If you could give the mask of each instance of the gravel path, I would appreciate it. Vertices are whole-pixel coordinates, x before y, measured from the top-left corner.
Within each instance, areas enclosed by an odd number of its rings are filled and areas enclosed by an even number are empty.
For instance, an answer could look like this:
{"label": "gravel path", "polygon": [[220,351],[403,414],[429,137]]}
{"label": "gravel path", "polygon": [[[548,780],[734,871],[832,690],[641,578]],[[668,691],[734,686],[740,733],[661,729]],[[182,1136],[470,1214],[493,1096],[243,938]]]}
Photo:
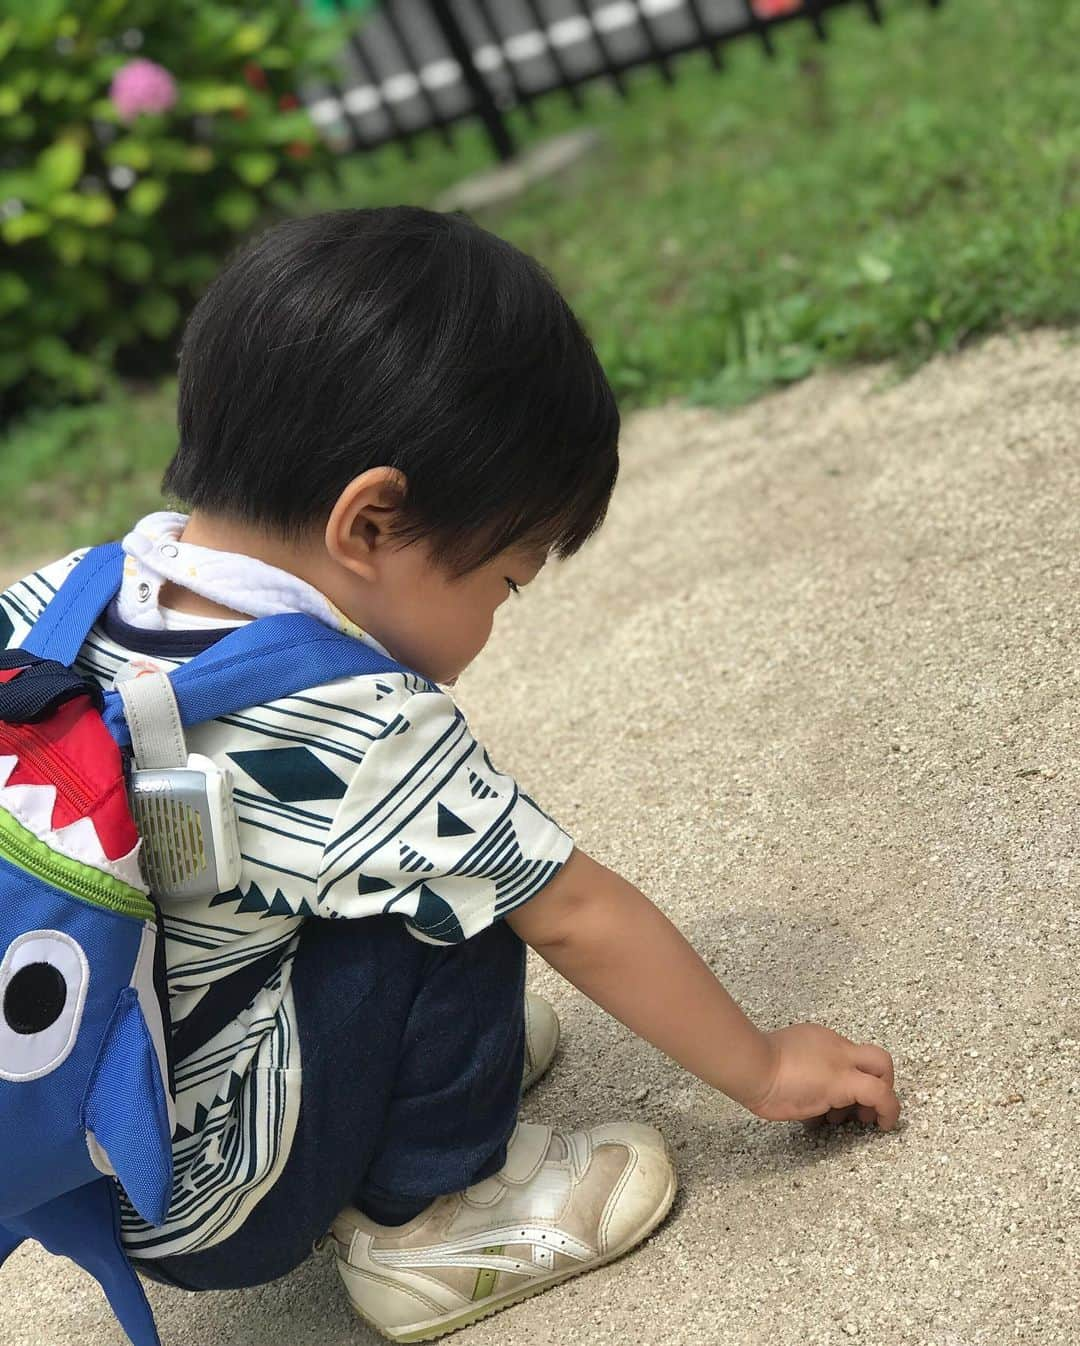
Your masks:
{"label": "gravel path", "polygon": [[[893,1050],[906,1121],[889,1137],[849,1129],[823,1138],[749,1117],[626,1032],[536,961],[532,982],[558,1005],[565,1043],[552,1074],[527,1101],[526,1115],[567,1125],[638,1116],[664,1129],[680,1167],[682,1189],[670,1221],[639,1252],[461,1334],[460,1346],[812,1345],[861,1341],[878,1346],[1055,1346],[1076,1341],[1080,1310],[1078,1150],[1080,1043],[1076,724],[1080,371],[1076,349],[1050,332],[940,360],[899,386],[875,370],[816,379],[729,416],[667,408],[633,417],[625,437],[625,472],[608,524],[593,544],[503,611],[495,643],[459,688],[476,732],[585,848],[635,880],[673,916],[763,1027],[812,1018]],[[349,1311],[329,1263],[314,1258],[294,1275],[259,1291],[198,1297],[152,1290],[166,1346],[360,1346],[377,1340]],[[115,1346],[121,1339],[90,1283],[65,1265],[23,1248],[1,1274],[0,1339],[9,1346]]]}

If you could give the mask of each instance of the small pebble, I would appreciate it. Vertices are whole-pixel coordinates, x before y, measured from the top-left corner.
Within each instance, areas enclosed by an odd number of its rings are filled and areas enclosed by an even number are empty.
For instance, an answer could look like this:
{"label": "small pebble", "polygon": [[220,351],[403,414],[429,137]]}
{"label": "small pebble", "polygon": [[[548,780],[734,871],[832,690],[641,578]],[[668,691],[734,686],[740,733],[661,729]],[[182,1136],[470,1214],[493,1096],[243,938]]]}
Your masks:
{"label": "small pebble", "polygon": [[649,1093],[649,1086],[641,1086],[633,1095],[631,1100],[635,1103],[639,1103],[645,1100]]}

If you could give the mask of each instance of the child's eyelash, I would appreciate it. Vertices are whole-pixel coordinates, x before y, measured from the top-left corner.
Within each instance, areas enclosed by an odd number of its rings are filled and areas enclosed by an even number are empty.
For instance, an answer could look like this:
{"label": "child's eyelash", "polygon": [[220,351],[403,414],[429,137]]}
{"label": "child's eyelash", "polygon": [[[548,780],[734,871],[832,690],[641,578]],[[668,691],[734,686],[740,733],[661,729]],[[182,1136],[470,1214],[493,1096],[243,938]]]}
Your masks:
{"label": "child's eyelash", "polygon": [[520,588],[514,580],[508,577],[504,577],[506,582],[512,593],[516,595],[520,593]]}

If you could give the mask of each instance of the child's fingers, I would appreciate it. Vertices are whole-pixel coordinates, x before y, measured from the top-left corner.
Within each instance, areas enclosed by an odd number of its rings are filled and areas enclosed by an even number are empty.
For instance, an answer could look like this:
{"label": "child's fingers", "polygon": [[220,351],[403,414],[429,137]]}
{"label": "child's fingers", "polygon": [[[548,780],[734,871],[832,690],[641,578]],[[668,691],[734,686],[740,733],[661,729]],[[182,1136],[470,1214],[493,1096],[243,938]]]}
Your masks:
{"label": "child's fingers", "polygon": [[889,1053],[874,1044],[864,1043],[862,1044],[853,1044],[852,1059],[858,1069],[872,1075],[882,1078],[890,1088],[894,1085],[893,1061]]}
{"label": "child's fingers", "polygon": [[855,1119],[862,1125],[875,1125],[878,1117],[876,1110],[872,1107],[854,1104],[844,1108],[832,1108],[825,1113],[804,1120],[804,1124],[808,1129],[815,1130],[827,1125],[842,1125]]}
{"label": "child's fingers", "polygon": [[851,1081],[851,1091],[856,1103],[874,1112],[879,1128],[887,1131],[894,1128],[899,1118],[900,1110],[900,1103],[892,1087],[880,1077],[857,1070],[852,1072]]}
{"label": "child's fingers", "polygon": [[827,1126],[840,1126],[854,1119],[864,1125],[875,1125],[877,1121],[877,1111],[872,1107],[852,1105],[846,1108],[830,1108],[827,1112],[803,1119],[803,1126],[810,1131],[818,1131]]}

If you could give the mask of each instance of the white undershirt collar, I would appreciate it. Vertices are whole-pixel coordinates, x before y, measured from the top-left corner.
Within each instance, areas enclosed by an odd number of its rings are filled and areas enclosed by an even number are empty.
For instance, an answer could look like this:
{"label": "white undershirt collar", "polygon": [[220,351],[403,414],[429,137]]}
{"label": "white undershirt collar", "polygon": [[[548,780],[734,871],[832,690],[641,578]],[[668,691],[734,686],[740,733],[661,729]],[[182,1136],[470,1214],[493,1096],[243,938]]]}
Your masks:
{"label": "white undershirt collar", "polygon": [[300,611],[387,654],[382,646],[347,617],[318,590],[299,577],[250,556],[216,550],[180,541],[189,516],[164,510],[143,518],[124,539],[125,564],[118,604],[120,620],[140,629],[153,630],[222,628],[245,624],[241,622],[201,617],[162,607],[160,600],[161,587],[168,582],[252,618]]}

